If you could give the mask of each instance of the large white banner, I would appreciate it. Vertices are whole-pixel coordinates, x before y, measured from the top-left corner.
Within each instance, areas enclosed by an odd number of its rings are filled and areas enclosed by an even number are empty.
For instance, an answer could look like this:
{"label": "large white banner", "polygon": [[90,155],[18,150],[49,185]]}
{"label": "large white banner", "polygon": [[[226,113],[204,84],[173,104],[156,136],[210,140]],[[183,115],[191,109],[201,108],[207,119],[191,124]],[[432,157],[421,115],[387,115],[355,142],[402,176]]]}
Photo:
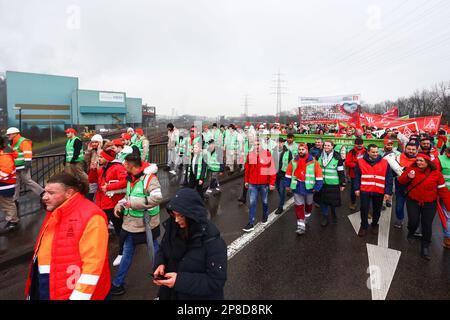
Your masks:
{"label": "large white banner", "polygon": [[319,97],[299,97],[299,107],[301,115],[301,120],[306,122],[311,121],[326,121],[347,120],[352,117],[355,112],[357,112],[361,101],[361,94],[349,94],[347,95],[343,95]]}
{"label": "large white banner", "polygon": [[99,95],[99,101],[104,102],[116,102],[123,103],[125,100],[125,95],[122,93],[101,92],[100,92]]}

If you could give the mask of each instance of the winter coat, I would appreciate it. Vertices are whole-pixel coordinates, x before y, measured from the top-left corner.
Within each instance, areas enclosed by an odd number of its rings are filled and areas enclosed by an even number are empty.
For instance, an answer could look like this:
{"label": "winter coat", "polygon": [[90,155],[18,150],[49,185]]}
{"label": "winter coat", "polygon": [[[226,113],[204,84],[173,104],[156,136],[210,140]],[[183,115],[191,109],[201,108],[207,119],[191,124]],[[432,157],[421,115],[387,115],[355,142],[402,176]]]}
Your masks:
{"label": "winter coat", "polygon": [[[127,182],[126,180],[127,174],[126,170],[119,160],[115,160],[97,169],[92,169],[89,171],[88,178],[90,183],[98,183],[98,188],[96,194],[96,204],[103,210],[113,209],[119,200],[123,198]],[[101,189],[101,187],[106,184],[107,186],[107,193],[104,193]]]}
{"label": "winter coat", "polygon": [[188,188],[183,188],[177,192],[176,196],[170,200],[166,207],[169,213],[175,211],[180,213],[187,218],[189,226],[186,240],[181,236],[187,229],[181,229],[172,215],[163,224],[165,231],[160,247],[156,256],[155,266],[164,265],[166,273],[173,272],[177,273],[176,283],[172,289],[161,285],[158,296],[162,300],[215,300],[224,299],[224,287],[227,277],[227,247],[217,227],[207,219],[207,211],[198,193]]}
{"label": "winter coat", "polygon": [[[320,204],[325,204],[334,207],[340,207],[342,203],[341,202],[341,194],[340,187],[346,185],[345,180],[345,176],[344,171],[337,171],[339,178],[339,185],[329,185],[325,183],[323,185],[319,192],[314,195],[314,201]],[[338,167],[343,167],[343,160],[338,152],[334,151],[333,156],[338,162]]]}
{"label": "winter coat", "polygon": [[276,178],[275,165],[274,165],[271,153],[267,150],[264,150],[259,153],[255,150],[252,150],[247,156],[245,164],[245,170],[244,183],[254,184],[275,185]]}
{"label": "winter coat", "polygon": [[354,171],[358,161],[358,158],[362,158],[366,151],[367,150],[363,147],[360,151],[355,148],[348,152],[345,159],[345,165],[348,169],[348,173],[350,178],[355,178],[355,171]]}
{"label": "winter coat", "polygon": [[[420,203],[425,203],[436,202],[438,195],[444,200],[446,208],[450,208],[450,193],[446,186],[444,178],[442,174],[439,170],[432,170],[429,167],[424,170],[419,169],[416,165],[409,166],[398,179],[399,183],[406,186],[408,192],[407,197],[410,199]],[[415,178],[411,179],[407,176],[411,170],[415,170]]]}
{"label": "winter coat", "polygon": [[[393,172],[389,165],[387,165],[387,167],[386,172],[384,176],[385,180],[384,194],[391,195],[392,195],[393,191]],[[361,178],[362,174],[358,164],[357,164],[355,168],[355,190],[360,190],[361,182]],[[365,161],[372,167],[379,163],[381,161],[388,161],[379,156],[374,160],[371,159],[367,153],[365,153],[363,159]]]}

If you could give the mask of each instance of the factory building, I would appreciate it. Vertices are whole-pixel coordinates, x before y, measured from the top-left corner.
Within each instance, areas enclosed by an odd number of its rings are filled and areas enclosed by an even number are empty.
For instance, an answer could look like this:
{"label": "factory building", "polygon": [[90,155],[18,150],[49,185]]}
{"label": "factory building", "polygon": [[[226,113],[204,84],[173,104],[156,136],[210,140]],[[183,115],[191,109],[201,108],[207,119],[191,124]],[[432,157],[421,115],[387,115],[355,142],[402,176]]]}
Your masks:
{"label": "factory building", "polygon": [[142,99],[128,97],[125,92],[115,92],[104,90],[88,90],[79,88],[79,79],[74,77],[7,71],[5,79],[6,91],[6,108],[1,108],[6,111],[7,127],[15,126],[24,129],[34,126],[41,127],[58,126],[62,128],[72,127],[81,128],[87,127],[94,129],[124,127],[131,124],[136,125],[141,125],[143,112]]}

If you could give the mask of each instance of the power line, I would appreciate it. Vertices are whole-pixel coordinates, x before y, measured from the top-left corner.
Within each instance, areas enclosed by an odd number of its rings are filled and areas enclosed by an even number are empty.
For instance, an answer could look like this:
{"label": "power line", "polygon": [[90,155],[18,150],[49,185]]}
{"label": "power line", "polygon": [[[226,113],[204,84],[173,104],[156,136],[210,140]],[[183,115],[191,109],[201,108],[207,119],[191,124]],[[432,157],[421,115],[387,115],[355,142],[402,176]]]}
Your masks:
{"label": "power line", "polygon": [[282,91],[287,88],[286,87],[282,87],[281,83],[285,83],[286,82],[280,78],[284,74],[280,74],[280,69],[277,74],[273,75],[277,78],[274,80],[272,80],[272,82],[276,82],[276,87],[271,87],[277,91],[270,93],[272,94],[276,94],[276,114],[278,118],[281,114],[282,108],[282,95],[287,93]]}

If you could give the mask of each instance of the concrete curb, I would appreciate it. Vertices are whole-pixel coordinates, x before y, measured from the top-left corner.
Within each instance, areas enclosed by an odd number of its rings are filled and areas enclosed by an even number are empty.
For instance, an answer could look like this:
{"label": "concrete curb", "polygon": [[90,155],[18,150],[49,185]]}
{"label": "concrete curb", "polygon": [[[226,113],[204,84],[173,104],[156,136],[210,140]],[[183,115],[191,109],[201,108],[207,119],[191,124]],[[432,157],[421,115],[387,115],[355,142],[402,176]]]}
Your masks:
{"label": "concrete curb", "polygon": [[[34,250],[35,242],[18,250],[16,250],[12,253],[7,253],[0,258],[0,272],[22,262],[31,261]],[[235,180],[244,176],[243,172],[236,175],[230,176],[220,180],[221,184],[225,184]],[[163,209],[166,206],[170,199],[171,198],[167,198],[162,201],[160,205]]]}

